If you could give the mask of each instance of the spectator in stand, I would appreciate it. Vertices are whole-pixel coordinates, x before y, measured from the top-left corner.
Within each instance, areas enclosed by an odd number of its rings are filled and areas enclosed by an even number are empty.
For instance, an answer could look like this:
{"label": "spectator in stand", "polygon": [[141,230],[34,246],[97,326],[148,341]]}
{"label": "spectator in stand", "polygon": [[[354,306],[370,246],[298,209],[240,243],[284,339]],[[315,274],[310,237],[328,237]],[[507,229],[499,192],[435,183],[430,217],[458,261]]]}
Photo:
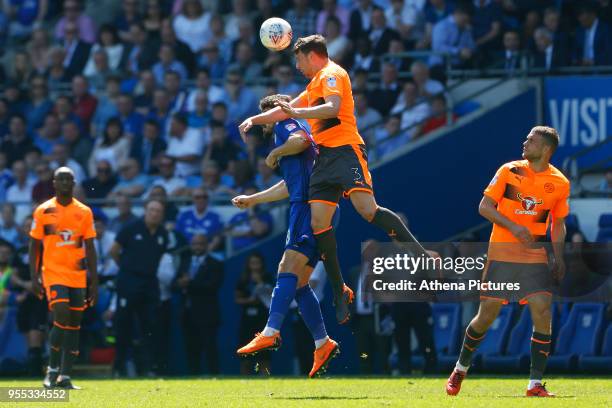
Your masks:
{"label": "spectator in stand", "polygon": [[419,98],[428,98],[432,96],[440,94],[444,92],[444,85],[438,81],[430,78],[430,73],[429,68],[423,61],[416,61],[411,65],[410,70],[412,75],[412,79],[417,87]]}
{"label": "spectator in stand", "polygon": [[255,114],[258,110],[258,99],[254,92],[249,88],[245,86],[243,80],[241,72],[236,70],[228,70],[225,81],[225,94],[223,99],[228,106],[229,120],[233,122],[239,122],[250,115]]}
{"label": "spectator in stand", "polygon": [[[42,152],[35,146],[34,146],[28,150],[25,155],[24,159],[28,172],[28,177],[36,181],[36,165],[43,159]],[[47,159],[47,157],[44,158]]]}
{"label": "spectator in stand", "polygon": [[31,38],[26,47],[31,62],[35,71],[40,75],[44,74],[48,67],[48,56],[51,46],[49,39],[49,34],[42,28],[35,28],[31,34]]}
{"label": "spectator in stand", "polygon": [[17,86],[21,88],[27,88],[29,82],[34,74],[34,71],[26,51],[18,51],[14,53],[11,63],[6,72],[9,81],[13,86]]}
{"label": "spectator in stand", "polygon": [[273,169],[266,165],[265,157],[260,157],[257,162],[257,169],[258,171],[255,177],[254,183],[258,190],[261,191],[265,190],[273,186],[283,179],[275,173],[274,169]]}
{"label": "spectator in stand", "polygon": [[365,93],[361,92],[357,92],[353,94],[355,105],[355,115],[359,132],[368,145],[372,143],[375,130],[375,125],[378,125],[382,121],[382,117],[378,111],[369,107],[368,104],[368,99]]}
{"label": "spectator in stand", "polygon": [[205,70],[209,72],[212,79],[215,80],[223,79],[227,69],[228,63],[220,52],[219,46],[213,43],[210,43],[202,49],[200,56],[199,54],[197,65],[199,70]]}
{"label": "spectator in stand", "polygon": [[599,189],[600,191],[605,193],[612,194],[612,169],[608,169],[605,173],[604,177],[601,182]]}
{"label": "spectator in stand", "polygon": [[364,36],[358,38],[355,42],[355,53],[353,66],[352,67],[354,73],[361,70],[368,72],[378,72],[380,69],[380,63],[378,59],[373,56],[372,51],[372,46],[368,36],[364,35]]}
{"label": "spectator in stand", "polygon": [[206,69],[199,69],[196,75],[195,88],[189,93],[186,104],[186,109],[190,112],[195,110],[195,99],[199,93],[205,93],[209,104],[213,104],[223,99],[223,89],[211,83],[210,72]]}
{"label": "spectator in stand", "polygon": [[78,37],[78,27],[73,23],[70,22],[65,24],[64,33],[63,46],[65,54],[64,55],[63,65],[66,71],[66,74],[70,79],[74,76],[80,74],[83,70],[88,59],[91,47],[88,43],[81,41]]}
{"label": "spectator in stand", "polygon": [[[422,126],[420,134],[421,136],[431,132],[439,128],[447,125],[448,121],[448,116],[446,99],[444,95],[437,95],[433,97],[431,104],[431,112],[430,117]],[[451,112],[451,124],[457,120],[458,116]]]}
{"label": "spectator in stand", "polygon": [[358,37],[366,36],[371,30],[371,24],[372,14],[375,7],[372,3],[372,0],[359,0],[357,5],[352,11],[350,15],[349,38],[355,41]]}
{"label": "spectator in stand", "polygon": [[590,3],[586,2],[580,5],[577,16],[580,26],[576,32],[574,50],[574,62],[578,65],[587,66],[612,65],[612,32],[610,26],[598,18],[596,6]]}
{"label": "spectator in stand", "polygon": [[54,170],[60,167],[68,167],[72,169],[74,173],[75,182],[79,184],[86,179],[86,174],[83,168],[78,162],[70,157],[70,150],[66,144],[61,143],[54,145],[51,156],[52,160],[51,164],[51,168]]}
{"label": "spectator in stand", "polygon": [[53,108],[53,104],[49,98],[46,80],[44,76],[36,75],[31,78],[30,83],[30,99],[25,111],[25,115],[27,122],[28,129],[30,132],[38,128],[43,125],[43,122],[46,116],[51,110]]}
{"label": "spectator in stand", "polygon": [[96,139],[94,147],[88,163],[89,174],[94,174],[97,163],[101,160],[105,160],[109,162],[115,173],[120,166],[128,157],[130,149],[130,140],[124,135],[121,123],[118,118],[113,118],[107,122],[103,137]]}
{"label": "spectator in stand", "polygon": [[100,49],[93,53],[93,62],[94,68],[91,75],[86,76],[94,92],[99,92],[104,89],[104,88],[107,83],[107,79],[113,76],[117,75],[117,71],[110,68],[108,59],[108,55],[105,50]]}
{"label": "spectator in stand", "polygon": [[128,158],[120,165],[119,172],[119,180],[111,192],[110,197],[121,195],[136,198],[141,196],[146,190],[148,186],[148,177],[141,172],[140,165],[134,158]]}
{"label": "spectator in stand", "polygon": [[[232,247],[232,251],[238,251],[244,249],[269,235],[273,228],[273,220],[271,216],[268,212],[261,210],[260,206],[254,206],[247,209],[236,214],[228,221],[231,228],[228,234],[231,238]],[[248,195],[258,192],[254,187],[249,187],[244,190],[243,194]]]}
{"label": "spectator in stand", "polygon": [[552,33],[548,29],[541,27],[535,31],[534,36],[536,47],[536,51],[533,58],[533,66],[536,68],[542,68],[548,71],[553,71],[558,68],[566,65],[567,58],[564,50],[557,47],[554,42]]}
{"label": "spectator in stand", "polygon": [[96,97],[89,92],[89,84],[86,78],[81,75],[77,75],[72,80],[72,85],[73,107],[75,115],[80,119],[84,127],[86,135],[90,133],[89,132],[91,121],[95,113],[98,101]]}
{"label": "spectator in stand", "polygon": [[303,37],[314,34],[316,31],[316,26],[317,12],[309,7],[309,0],[293,0],[293,7],[288,10],[285,16],[285,18],[291,26],[293,30],[293,35],[297,38]]}
{"label": "spectator in stand", "polygon": [[348,55],[351,51],[352,45],[349,39],[341,33],[341,24],[339,19],[334,16],[330,16],[326,22],[324,34],[327,42],[327,47],[329,58],[342,65],[346,65],[345,60]]}
{"label": "spectator in stand", "polygon": [[233,41],[240,39],[239,27],[243,21],[251,21],[252,15],[250,14],[248,1],[242,0],[232,0],[232,11],[227,15],[225,23],[225,33],[228,38]]}
{"label": "spectator in stand", "polygon": [[168,96],[170,100],[170,106],[169,108],[172,113],[184,111],[187,96],[186,92],[181,90],[181,79],[180,74],[174,71],[167,71],[164,75],[164,82],[163,86],[168,93]]}
{"label": "spectator in stand", "polygon": [[5,202],[2,206],[1,215],[2,218],[0,226],[0,239],[10,243],[16,246],[20,241],[20,229],[19,225],[16,221],[15,217],[16,213],[16,209],[15,205],[9,202]]}
{"label": "spectator in stand", "polygon": [[235,62],[228,66],[228,70],[233,71],[240,71],[242,74],[243,81],[251,82],[256,80],[262,76],[262,65],[255,60],[254,57],[252,47],[247,43],[241,42],[236,45],[235,58]]}
{"label": "spectator in stand", "polygon": [[208,101],[207,94],[203,92],[196,95],[195,102],[195,109],[189,112],[188,117],[188,127],[194,128],[198,130],[203,134],[206,139],[208,139],[208,126],[211,118],[211,114]]}
{"label": "spectator in stand", "polygon": [[145,70],[139,74],[139,81],[136,87],[136,93],[134,96],[134,105],[136,110],[143,115],[147,115],[152,107],[153,107],[154,95],[156,88],[156,81],[153,73],[149,70]]}
{"label": "spectator in stand", "polygon": [[190,242],[194,235],[201,234],[207,236],[209,243],[209,250],[213,252],[217,251],[223,244],[223,237],[221,233],[223,229],[223,223],[219,214],[215,211],[209,208],[209,196],[207,191],[201,187],[192,190],[192,206],[185,209],[178,215],[175,228],[179,232]]}
{"label": "spectator in stand", "polygon": [[34,137],[34,145],[40,149],[43,155],[47,155],[51,154],[54,145],[63,142],[62,137],[62,129],[58,117],[53,113],[51,112],[46,115],[43,126],[37,131]]}
{"label": "spectator in stand", "polygon": [[158,123],[159,129],[164,139],[166,139],[166,135],[169,130],[171,112],[170,107],[171,102],[167,91],[163,88],[159,88],[154,91],[153,98],[153,103],[146,117],[154,120]]}
{"label": "spectator in stand", "polygon": [[147,119],[144,123],[142,136],[136,136],[131,147],[130,156],[142,164],[142,169],[145,174],[155,174],[159,172],[158,163],[160,158],[166,151],[167,145],[161,136],[158,122],[153,119]]}
{"label": "spectator in stand", "polygon": [[504,32],[503,39],[504,51],[497,53],[496,61],[493,67],[505,70],[508,75],[513,75],[515,71],[525,67],[524,58],[521,54],[520,45],[520,34],[514,30]]}
{"label": "spectator in stand", "polygon": [[17,209],[16,214],[17,221],[20,222],[31,210],[31,205],[32,191],[35,181],[28,177],[27,167],[23,160],[18,160],[13,162],[11,168],[15,182],[8,188],[6,195],[6,202],[15,204]]}
{"label": "spectator in stand", "polygon": [[21,39],[26,38],[35,30],[42,26],[49,8],[48,0],[18,1],[5,1],[1,8],[3,8],[10,23],[8,29],[8,36]]}
{"label": "spectator in stand", "polygon": [[165,44],[161,44],[158,56],[160,60],[153,66],[152,70],[157,82],[161,87],[164,81],[164,75],[169,71],[174,71],[178,73],[183,81],[188,78],[187,70],[183,64],[183,63],[176,59],[174,50],[171,45]]}
{"label": "spectator in stand", "polygon": [[317,16],[316,23],[316,32],[320,34],[324,32],[329,17],[334,17],[338,19],[340,27],[340,32],[342,36],[346,36],[349,34],[350,22],[350,14],[349,10],[337,4],[337,0],[322,0],[322,7]]}
{"label": "spectator in stand", "polygon": [[70,74],[64,65],[64,61],[66,54],[65,49],[60,46],[54,46],[50,48],[46,58],[46,66],[47,68],[44,74],[47,79],[50,92],[57,94],[62,88],[62,84],[70,80]]}
{"label": "spectator in stand", "polygon": [[92,139],[86,136],[82,135],[76,123],[68,121],[64,123],[61,127],[62,134],[61,139],[68,149],[71,158],[75,160],[81,168],[87,168],[87,164],[93,148],[93,143]]}
{"label": "spectator in stand", "polygon": [[178,177],[175,175],[176,161],[171,157],[165,155],[160,157],[159,164],[160,174],[154,178],[151,183],[151,187],[160,186],[171,196],[181,196],[186,185],[185,178]]}
{"label": "spectator in stand", "polygon": [[115,28],[111,25],[107,24],[102,26],[98,34],[98,42],[95,43],[91,49],[88,61],[84,69],[83,75],[87,76],[91,76],[98,72],[94,59],[94,56],[97,51],[105,51],[108,58],[108,66],[112,71],[119,69],[122,56],[124,51],[124,47]]}
{"label": "spectator in stand", "polygon": [[375,134],[376,144],[375,152],[379,159],[400,148],[408,144],[411,138],[410,134],[406,131],[402,131],[401,124],[401,117],[398,115],[392,115],[388,117],[384,127],[377,129]]}
{"label": "spectator in stand", "polygon": [[198,53],[210,39],[210,24],[211,14],[205,11],[200,0],[184,0],[181,13],[175,16],[173,23],[173,27],[176,34],[177,38],[187,44],[193,53]]}
{"label": "spectator in stand", "polygon": [[412,137],[418,133],[423,121],[430,115],[430,107],[427,101],[420,100],[418,96],[418,89],[415,83],[411,81],[404,83],[402,92],[391,112],[393,114],[401,114],[402,121],[401,128],[407,132]]}
{"label": "spectator in stand", "polygon": [[[440,53],[451,53],[451,64],[455,67],[465,67],[471,60],[476,48],[475,41],[470,27],[471,11],[469,7],[464,5],[458,5],[451,15],[437,23],[433,28],[432,37],[432,51]],[[429,59],[429,66],[443,65],[444,61],[440,55],[432,55]]]}
{"label": "spectator in stand", "polygon": [[94,176],[84,181],[82,185],[85,194],[88,199],[100,199],[107,198],[117,183],[118,182],[117,177],[113,174],[113,170],[109,162],[105,160],[100,160],[96,166],[96,171]]}
{"label": "spectator in stand", "polygon": [[110,76],[105,81],[105,91],[98,93],[98,102],[95,114],[93,118],[91,127],[92,129],[91,134],[94,139],[102,137],[103,130],[110,119],[118,115],[118,101],[120,93],[120,85],[121,81],[118,76]]}
{"label": "spectator in stand", "polygon": [[388,27],[384,11],[380,8],[376,8],[372,11],[371,18],[371,29],[369,33],[369,38],[372,45],[372,52],[376,57],[388,52],[389,46],[392,39],[399,39],[399,35],[398,32]]}
{"label": "spectator in stand", "polygon": [[212,160],[216,162],[224,172],[225,171],[230,161],[236,160],[238,158],[239,150],[237,146],[228,139],[226,128],[220,122],[211,122],[211,138],[204,155],[205,160]]}
{"label": "spectator in stand", "polygon": [[59,40],[64,40],[66,35],[65,27],[72,23],[78,30],[78,38],[86,43],[93,44],[96,39],[96,29],[93,20],[88,16],[82,13],[80,5],[77,0],[65,0],[63,4],[63,16],[57,23],[55,27],[55,37]]}
{"label": "spectator in stand", "polygon": [[157,55],[156,40],[148,38],[147,32],[141,22],[133,22],[130,26],[129,36],[124,48],[120,63],[120,68],[134,75],[138,75],[143,70],[150,69],[156,61]]}
{"label": "spectator in stand", "polygon": [[191,75],[196,63],[194,54],[186,43],[178,39],[177,38],[170,19],[164,19],[161,25],[161,29],[160,33],[161,37],[161,44],[170,46],[174,52],[177,60],[186,68],[190,77]]}
{"label": "spectator in stand", "polygon": [[[392,0],[390,6],[384,11],[388,27],[398,33],[402,40],[406,41],[408,45],[412,48],[422,41],[425,33],[425,20],[423,7],[419,7],[415,2],[400,0]],[[417,47],[422,49],[422,44]]]}
{"label": "spectator in stand", "polygon": [[123,195],[119,195],[115,197],[115,205],[118,212],[117,216],[111,219],[108,225],[108,229],[116,234],[120,231],[126,226],[139,219],[133,212],[132,209],[132,202],[130,197]]}
{"label": "spectator in stand", "polygon": [[145,9],[143,17],[143,24],[148,34],[149,35],[154,38],[159,38],[162,24],[163,24],[164,15],[162,8],[160,4],[160,0],[146,0],[145,5]]}
{"label": "spectator in stand", "polygon": [[38,181],[34,185],[32,191],[32,201],[34,205],[38,205],[52,198],[55,194],[55,189],[53,185],[53,173],[47,161],[44,160],[37,163],[35,170]]}
{"label": "spectator in stand", "polygon": [[122,0],[122,10],[116,18],[114,22],[114,26],[117,31],[120,38],[123,42],[130,41],[130,26],[135,23],[139,22],[141,18],[139,11],[139,0]]}
{"label": "spectator in stand", "polygon": [[[230,60],[227,62],[232,62],[235,60],[237,44],[243,42],[251,45],[254,55],[255,60],[262,63],[266,57],[270,52],[264,47],[259,38],[259,27],[255,28],[251,20],[249,19],[241,19],[238,25],[239,37],[232,42],[232,52]],[[278,52],[273,54],[278,55]],[[295,37],[295,31],[293,31],[294,35]]]}
{"label": "spectator in stand", "polygon": [[417,46],[417,48],[426,49],[431,47],[432,31],[435,24],[449,16],[454,11],[454,2],[451,0],[429,0],[426,4],[424,9],[425,27],[425,32],[422,40]]}
{"label": "spectator in stand", "polygon": [[481,56],[487,60],[496,50],[500,48],[500,37],[502,26],[502,9],[498,2],[491,0],[479,0],[474,2],[474,9],[471,20],[473,35],[476,45]]}
{"label": "spectator in stand", "polygon": [[302,87],[294,81],[294,75],[292,66],[288,64],[279,64],[273,71],[273,78],[277,81],[276,88],[276,93],[290,95],[292,98],[297,96],[302,90]]}
{"label": "spectator in stand", "polygon": [[[266,269],[264,256],[258,252],[250,254],[246,261],[244,269],[236,285],[234,293],[235,303],[241,307],[241,313],[237,346],[248,343],[252,338],[253,334],[266,325],[273,288],[274,277]],[[250,357],[240,361],[240,375],[251,375],[257,373],[252,370],[255,365],[260,375],[267,376],[270,372],[270,367],[271,356],[269,351],[258,353],[256,357]]]}
{"label": "spectator in stand", "polygon": [[4,202],[6,199],[6,195],[8,188],[14,181],[11,171],[8,167],[8,161],[6,153],[0,151],[0,202]]}
{"label": "spectator in stand", "polygon": [[[224,276],[223,264],[210,255],[208,239],[204,234],[195,234],[191,240],[190,249],[181,259],[176,285],[183,294],[185,302],[183,306],[183,328],[185,335],[185,345],[190,375],[202,375],[201,365],[202,353],[206,356],[208,374],[215,375],[219,373],[218,338],[218,328],[221,322],[221,309],[219,303],[219,294]],[[202,313],[205,309],[206,313]]]}
{"label": "spectator in stand", "polygon": [[561,15],[559,10],[553,7],[550,7],[545,10],[543,19],[544,27],[550,31],[553,37],[553,42],[554,48],[561,51],[564,55],[563,65],[567,65],[569,62],[567,59],[570,49],[570,45],[569,36],[567,30],[563,30],[560,23],[561,21]]}
{"label": "spectator in stand", "polygon": [[409,57],[400,55],[406,51],[406,49],[404,42],[401,39],[397,38],[391,40],[389,44],[388,54],[392,54],[385,57],[385,62],[390,63],[396,66],[398,72],[404,72],[410,70],[410,66],[412,59]]}
{"label": "spectator in stand", "polygon": [[398,75],[397,68],[392,63],[384,63],[382,67],[381,83],[377,89],[373,90],[369,98],[372,107],[378,111],[381,115],[386,116],[390,111],[400,92],[400,85],[398,79]]}
{"label": "spectator in stand", "polygon": [[166,155],[176,160],[176,175],[180,177],[185,177],[197,173],[200,159],[206,143],[201,132],[196,129],[189,128],[186,115],[183,113],[174,113],[172,117]]}
{"label": "spectator in stand", "polygon": [[118,268],[117,265],[110,255],[110,251],[117,235],[113,232],[108,230],[107,226],[109,221],[108,218],[103,211],[94,208],[94,223],[96,234],[94,241],[94,245],[97,256],[97,272],[100,284],[105,284],[109,281],[115,279],[118,272]]}
{"label": "spectator in stand", "polygon": [[8,161],[8,166],[12,166],[15,161],[23,160],[27,151],[32,147],[32,142],[26,132],[26,124],[24,116],[19,114],[15,114],[10,118],[9,125],[9,133],[5,135],[1,144],[0,145],[0,151],[6,154]]}
{"label": "spectator in stand", "polygon": [[202,160],[200,167],[200,174],[191,176],[186,179],[187,187],[191,189],[199,187],[202,187],[206,190],[213,201],[223,198],[228,198],[230,194],[230,190],[229,187],[221,182],[221,171],[217,163],[213,161]]}
{"label": "spectator in stand", "polygon": [[209,28],[210,32],[210,41],[202,47],[201,50],[211,45],[216,45],[221,52],[221,59],[226,62],[230,61],[233,53],[233,45],[232,47],[233,40],[228,37],[225,32],[225,25],[222,15],[216,14],[211,16],[210,24]]}

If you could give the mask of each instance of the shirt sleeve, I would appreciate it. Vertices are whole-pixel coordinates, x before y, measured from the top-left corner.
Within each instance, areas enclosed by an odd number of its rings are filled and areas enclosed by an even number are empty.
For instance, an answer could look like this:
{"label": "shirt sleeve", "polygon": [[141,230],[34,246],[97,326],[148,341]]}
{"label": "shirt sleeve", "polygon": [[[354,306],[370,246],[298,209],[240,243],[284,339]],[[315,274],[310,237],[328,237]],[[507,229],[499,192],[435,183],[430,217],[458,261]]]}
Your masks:
{"label": "shirt sleeve", "polygon": [[42,211],[38,207],[33,214],[33,219],[30,232],[30,236],[34,239],[41,240],[44,238],[44,231],[41,217]]}
{"label": "shirt sleeve", "polygon": [[334,95],[342,96],[344,83],[343,82],[344,78],[340,76],[340,72],[330,71],[324,73],[324,75],[320,78],[320,82],[322,90],[323,97]]}
{"label": "shirt sleeve", "polygon": [[484,191],[484,195],[491,198],[496,202],[499,202],[503,196],[505,189],[507,181],[508,167],[505,165],[498,169],[495,175],[492,179],[489,184]]}
{"label": "shirt sleeve", "polygon": [[569,186],[567,183],[564,187],[563,191],[560,195],[552,210],[552,214],[553,218],[564,218],[568,215],[570,211],[569,200]]}
{"label": "shirt sleeve", "polygon": [[96,237],[96,233],[94,223],[92,211],[88,209],[86,213],[85,221],[83,227],[83,239],[89,239],[94,238]]}

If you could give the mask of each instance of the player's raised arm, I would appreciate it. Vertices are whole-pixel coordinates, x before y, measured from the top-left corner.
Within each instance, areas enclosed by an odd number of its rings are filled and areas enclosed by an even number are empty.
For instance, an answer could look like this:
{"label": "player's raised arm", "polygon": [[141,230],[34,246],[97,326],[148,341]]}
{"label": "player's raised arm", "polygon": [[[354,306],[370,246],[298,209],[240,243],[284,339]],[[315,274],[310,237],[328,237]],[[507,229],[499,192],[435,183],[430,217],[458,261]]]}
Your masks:
{"label": "player's raised arm", "polygon": [[[271,124],[285,120],[290,117],[278,106],[273,108],[266,110],[258,115],[252,116],[246,119],[239,125],[239,129],[242,139],[246,142],[246,133],[255,125],[262,125]],[[301,94],[289,102],[288,105],[293,108],[299,108],[306,105],[306,93],[302,92]]]}
{"label": "player's raised arm", "polygon": [[340,110],[341,98],[339,95],[334,94],[332,95],[325,96],[325,103],[320,105],[309,107],[294,107],[289,103],[279,101],[277,104],[287,116],[294,118],[311,119],[328,119],[337,117]]}
{"label": "player's raised arm", "polygon": [[232,198],[232,204],[237,207],[243,209],[249,208],[255,205],[263,203],[279,201],[289,197],[289,193],[285,181],[283,180],[267,189],[252,195],[242,195]]}

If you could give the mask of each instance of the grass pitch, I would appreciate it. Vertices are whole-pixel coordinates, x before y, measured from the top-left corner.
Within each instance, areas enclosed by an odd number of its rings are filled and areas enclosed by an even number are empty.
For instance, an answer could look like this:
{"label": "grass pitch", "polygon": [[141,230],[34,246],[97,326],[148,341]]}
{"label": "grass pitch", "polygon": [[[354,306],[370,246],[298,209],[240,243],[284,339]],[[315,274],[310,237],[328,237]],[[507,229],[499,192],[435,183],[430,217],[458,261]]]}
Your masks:
{"label": "grass pitch", "polygon": [[[229,378],[126,380],[75,380],[75,384],[82,386],[82,390],[70,392],[70,403],[12,403],[0,402],[0,407],[90,407],[111,408],[134,407],[154,408],[163,407],[261,407],[265,406],[296,407],[310,406],[315,407],[442,407],[533,407],[537,406],[556,407],[612,407],[612,378],[590,378],[578,377],[549,379],[548,386],[559,397],[545,400],[523,397],[527,381],[524,377],[499,378],[474,376],[465,380],[459,397],[447,397],[444,392],[445,378],[324,378],[315,380],[290,378]],[[40,387],[41,381],[0,380],[0,387]]]}

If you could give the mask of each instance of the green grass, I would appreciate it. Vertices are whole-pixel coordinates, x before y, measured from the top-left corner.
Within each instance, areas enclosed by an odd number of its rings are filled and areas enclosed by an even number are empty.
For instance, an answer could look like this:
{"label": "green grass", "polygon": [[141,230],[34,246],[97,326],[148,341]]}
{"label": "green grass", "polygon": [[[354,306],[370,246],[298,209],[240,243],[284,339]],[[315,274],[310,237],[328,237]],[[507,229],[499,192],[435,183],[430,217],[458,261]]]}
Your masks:
{"label": "green grass", "polygon": [[[543,401],[539,399],[527,399],[523,397],[527,380],[521,377],[475,377],[466,379],[461,394],[457,397],[447,397],[444,392],[445,378],[326,378],[313,380],[290,378],[228,378],[129,380],[86,380],[74,381],[84,389],[70,392],[70,403],[37,404],[33,403],[0,403],[0,407],[65,407],[94,407],[107,408],[132,407],[147,408],[170,407],[261,407],[266,406],[283,407],[363,407],[367,406],[386,407],[517,407],[545,406],[550,407],[612,407],[612,378],[550,378],[547,386],[560,397]],[[41,381],[0,380],[0,387],[26,387],[39,386]]]}

